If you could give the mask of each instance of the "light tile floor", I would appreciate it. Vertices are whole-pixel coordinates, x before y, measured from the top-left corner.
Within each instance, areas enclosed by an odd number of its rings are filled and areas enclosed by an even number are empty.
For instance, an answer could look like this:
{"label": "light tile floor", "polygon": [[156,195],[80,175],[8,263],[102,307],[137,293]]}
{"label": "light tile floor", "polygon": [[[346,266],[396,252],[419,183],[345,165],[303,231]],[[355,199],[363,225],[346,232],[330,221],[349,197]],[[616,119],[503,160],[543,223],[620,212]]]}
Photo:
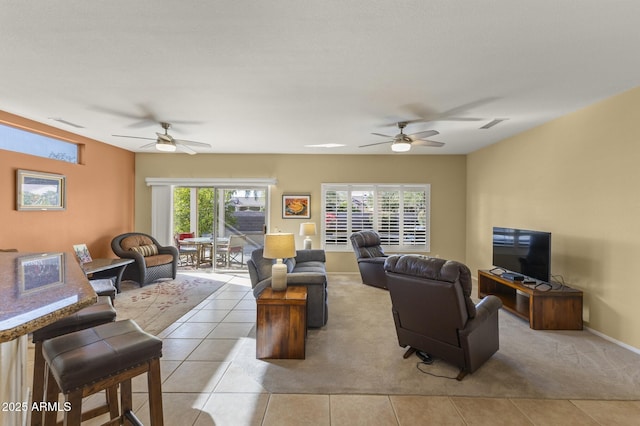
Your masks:
{"label": "light tile floor", "polygon": [[[164,417],[165,425],[221,426],[262,425],[266,426],[315,425],[487,425],[637,425],[640,418],[640,401],[547,400],[396,395],[272,394],[265,391],[260,384],[234,370],[230,362],[241,348],[242,340],[255,335],[256,304],[247,278],[238,276],[158,335],[163,339],[162,369]],[[134,378],[134,403],[137,415],[144,424],[148,424],[148,408],[146,394],[146,378]],[[100,424],[92,421],[87,424]]]}

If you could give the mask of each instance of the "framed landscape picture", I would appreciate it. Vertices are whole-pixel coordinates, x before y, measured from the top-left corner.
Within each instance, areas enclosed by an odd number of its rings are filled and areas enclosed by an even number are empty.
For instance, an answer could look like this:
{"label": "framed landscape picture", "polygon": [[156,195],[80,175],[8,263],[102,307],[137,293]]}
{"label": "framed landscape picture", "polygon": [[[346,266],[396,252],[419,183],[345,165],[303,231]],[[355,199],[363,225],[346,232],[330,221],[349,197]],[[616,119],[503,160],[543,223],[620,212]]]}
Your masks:
{"label": "framed landscape picture", "polygon": [[295,218],[306,219],[310,218],[310,195],[283,195],[282,202],[283,218]]}
{"label": "framed landscape picture", "polygon": [[17,197],[17,210],[26,211],[59,210],[65,210],[66,206],[66,199],[65,176],[61,175],[41,172],[22,170],[17,170],[17,187],[16,191]]}

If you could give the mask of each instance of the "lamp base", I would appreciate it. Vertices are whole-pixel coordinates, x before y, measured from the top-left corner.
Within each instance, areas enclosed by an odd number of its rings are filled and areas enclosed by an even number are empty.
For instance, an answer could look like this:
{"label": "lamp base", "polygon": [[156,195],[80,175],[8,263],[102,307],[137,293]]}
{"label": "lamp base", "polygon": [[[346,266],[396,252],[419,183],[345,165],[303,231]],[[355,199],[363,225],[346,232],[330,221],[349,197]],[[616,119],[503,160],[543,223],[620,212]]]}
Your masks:
{"label": "lamp base", "polygon": [[287,287],[287,266],[283,263],[281,259],[278,259],[272,267],[272,277],[271,286],[274,291],[285,291]]}
{"label": "lamp base", "polygon": [[312,248],[312,239],[309,237],[307,237],[304,241],[304,249],[307,250],[311,250]]}

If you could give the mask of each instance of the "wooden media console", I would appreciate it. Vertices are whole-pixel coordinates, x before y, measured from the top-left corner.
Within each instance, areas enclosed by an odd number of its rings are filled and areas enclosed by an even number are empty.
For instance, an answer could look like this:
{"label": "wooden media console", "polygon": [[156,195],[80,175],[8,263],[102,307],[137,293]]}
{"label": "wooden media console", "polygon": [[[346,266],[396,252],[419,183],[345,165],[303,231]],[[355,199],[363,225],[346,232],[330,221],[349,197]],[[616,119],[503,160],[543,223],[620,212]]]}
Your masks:
{"label": "wooden media console", "polygon": [[582,316],[583,300],[583,292],[557,283],[548,284],[544,283],[536,285],[509,280],[494,274],[487,270],[478,270],[478,297],[483,298],[488,295],[495,295],[502,300],[504,309],[528,321],[531,329],[540,330],[581,330],[583,326]]}

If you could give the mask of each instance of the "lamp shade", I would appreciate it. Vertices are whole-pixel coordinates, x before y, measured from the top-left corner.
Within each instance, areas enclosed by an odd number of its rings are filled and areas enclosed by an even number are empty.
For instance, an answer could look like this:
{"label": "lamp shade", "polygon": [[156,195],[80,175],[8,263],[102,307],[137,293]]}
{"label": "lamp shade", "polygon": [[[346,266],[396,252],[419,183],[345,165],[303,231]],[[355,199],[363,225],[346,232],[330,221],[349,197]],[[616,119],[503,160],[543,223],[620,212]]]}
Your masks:
{"label": "lamp shade", "polygon": [[300,230],[299,235],[301,236],[305,236],[316,235],[316,224],[313,222],[309,222],[305,223],[301,223],[300,226]]}
{"label": "lamp shade", "polygon": [[275,259],[281,259],[295,257],[296,253],[294,235],[291,233],[276,233],[274,234],[266,234],[265,239],[263,256],[266,258]]}

